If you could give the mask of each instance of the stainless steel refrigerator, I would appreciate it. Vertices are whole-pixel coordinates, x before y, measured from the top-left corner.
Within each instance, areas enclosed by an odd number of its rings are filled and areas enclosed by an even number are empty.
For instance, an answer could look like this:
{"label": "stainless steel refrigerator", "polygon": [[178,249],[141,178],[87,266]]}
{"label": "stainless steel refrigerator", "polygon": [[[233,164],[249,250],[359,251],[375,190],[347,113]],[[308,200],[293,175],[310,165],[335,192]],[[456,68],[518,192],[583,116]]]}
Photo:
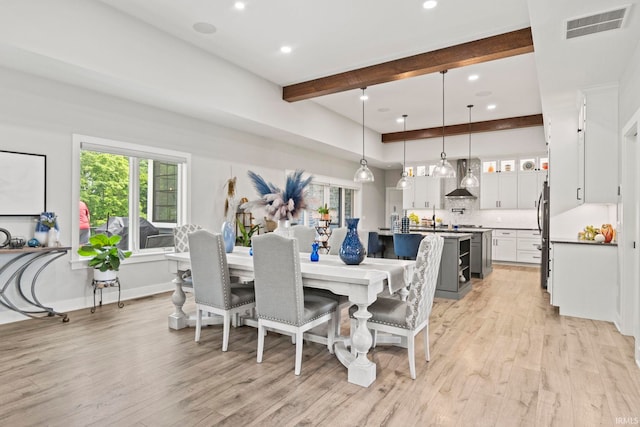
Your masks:
{"label": "stainless steel refrigerator", "polygon": [[549,198],[549,186],[547,181],[545,180],[543,184],[543,189],[540,195],[537,208],[537,215],[538,227],[541,234],[541,244],[539,248],[541,251],[541,258],[540,281],[542,287],[547,289],[547,283],[550,271],[550,253],[549,230],[550,221]]}

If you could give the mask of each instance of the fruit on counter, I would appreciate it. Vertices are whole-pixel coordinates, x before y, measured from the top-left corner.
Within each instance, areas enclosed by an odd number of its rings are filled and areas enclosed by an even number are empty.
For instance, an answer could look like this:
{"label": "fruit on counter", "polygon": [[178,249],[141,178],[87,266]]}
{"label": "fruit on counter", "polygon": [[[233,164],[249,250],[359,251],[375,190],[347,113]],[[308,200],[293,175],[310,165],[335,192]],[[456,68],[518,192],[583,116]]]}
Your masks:
{"label": "fruit on counter", "polygon": [[420,224],[420,218],[416,214],[412,212],[412,213],[408,214],[410,215],[408,216],[411,222],[417,225]]}
{"label": "fruit on counter", "polygon": [[613,240],[615,235],[615,231],[613,228],[611,224],[603,224],[601,228],[601,233],[604,237],[604,241],[605,243],[609,243]]}
{"label": "fruit on counter", "polygon": [[605,241],[605,236],[602,234],[596,234],[593,240],[598,243],[604,243]]}

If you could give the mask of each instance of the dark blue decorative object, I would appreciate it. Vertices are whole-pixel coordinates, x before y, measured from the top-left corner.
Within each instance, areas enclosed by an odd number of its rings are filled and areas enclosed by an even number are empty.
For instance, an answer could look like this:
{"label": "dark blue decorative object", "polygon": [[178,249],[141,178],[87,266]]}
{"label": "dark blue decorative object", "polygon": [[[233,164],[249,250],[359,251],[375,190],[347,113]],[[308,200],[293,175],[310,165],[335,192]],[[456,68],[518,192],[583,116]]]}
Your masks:
{"label": "dark blue decorative object", "polygon": [[347,234],[339,250],[339,257],[346,265],[355,265],[359,264],[365,259],[366,251],[359,238],[357,231],[357,226],[360,218],[350,218],[346,220],[348,229]]}
{"label": "dark blue decorative object", "polygon": [[318,253],[319,245],[317,242],[313,242],[315,243],[312,243],[312,251],[310,255],[310,261],[314,262],[318,262],[319,260],[319,255]]}
{"label": "dark blue decorative object", "polygon": [[409,233],[410,229],[410,223],[409,219],[406,215],[406,211],[405,213],[405,215],[401,220],[401,233]]}
{"label": "dark blue decorative object", "polygon": [[250,256],[253,256],[253,250],[251,246],[249,252]]}
{"label": "dark blue decorative object", "polygon": [[234,226],[231,222],[225,221],[222,226],[222,230],[221,230],[223,238],[225,245],[225,253],[232,253],[234,248],[236,239]]}
{"label": "dark blue decorative object", "polygon": [[40,246],[40,242],[37,239],[33,238],[29,240],[27,244],[30,247],[38,247]]}

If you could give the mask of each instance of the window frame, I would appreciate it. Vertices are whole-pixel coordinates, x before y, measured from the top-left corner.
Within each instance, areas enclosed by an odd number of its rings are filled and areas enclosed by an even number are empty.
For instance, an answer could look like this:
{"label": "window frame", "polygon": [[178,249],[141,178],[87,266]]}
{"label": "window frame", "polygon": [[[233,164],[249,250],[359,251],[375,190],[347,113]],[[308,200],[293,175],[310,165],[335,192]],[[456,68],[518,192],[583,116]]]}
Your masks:
{"label": "window frame", "polygon": [[[78,134],[72,134],[72,147],[73,155],[72,159],[71,224],[71,260],[73,269],[85,267],[89,258],[79,256],[76,251],[79,246],[79,212],[78,201],[80,197],[80,159],[82,150],[89,150],[131,157],[129,164],[129,188],[136,191],[129,191],[129,217],[139,214],[139,178],[138,174],[139,158],[178,163],[178,177],[177,226],[191,222],[190,208],[191,204],[191,154],[184,152],[91,136]],[[163,259],[167,248],[154,248],[150,249],[132,249],[132,256],[124,262],[129,263],[152,261]],[[139,248],[139,221],[130,221],[129,240],[129,247]]]}
{"label": "window frame", "polygon": [[[328,200],[329,192],[329,187],[340,188],[340,196],[341,200],[340,209],[340,223],[335,226],[339,227],[346,227],[344,199],[345,201],[345,189],[354,190],[353,205],[353,217],[357,218],[361,217],[362,195],[362,184],[349,180],[334,177],[312,174],[304,174],[307,175],[313,175],[312,184],[320,185],[325,187],[325,200]],[[310,226],[309,215],[304,215],[303,225]],[[285,176],[289,176],[295,170],[285,170]],[[309,208],[306,212],[312,212]]]}

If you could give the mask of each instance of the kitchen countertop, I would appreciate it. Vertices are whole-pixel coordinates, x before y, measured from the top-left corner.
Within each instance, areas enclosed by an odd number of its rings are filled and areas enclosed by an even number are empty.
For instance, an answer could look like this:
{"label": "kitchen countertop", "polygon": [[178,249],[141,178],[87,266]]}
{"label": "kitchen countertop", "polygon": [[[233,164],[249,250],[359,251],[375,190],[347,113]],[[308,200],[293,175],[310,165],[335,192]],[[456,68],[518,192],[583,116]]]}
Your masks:
{"label": "kitchen countertop", "polygon": [[[463,238],[467,237],[471,238],[473,233],[467,232],[461,232],[463,231],[453,232],[455,231],[450,232],[448,231],[437,231],[438,235],[444,238]],[[379,234],[381,236],[393,236],[394,232],[393,234],[389,229],[380,229]],[[429,233],[433,233],[433,229],[429,230],[411,230],[411,232],[426,234]]]}
{"label": "kitchen countertop", "polygon": [[[409,232],[428,232],[449,233],[481,233],[490,231],[494,230],[492,228],[476,227],[469,227],[471,228],[463,227],[459,227],[457,230],[453,229],[450,230],[446,227],[437,227],[434,231],[434,227],[411,227]],[[390,228],[379,228],[380,231],[390,231]]]}
{"label": "kitchen countertop", "polygon": [[618,246],[617,242],[612,242],[608,243],[591,241],[584,240],[580,240],[568,238],[558,238],[556,239],[550,239],[550,243],[563,244],[579,244],[586,245],[609,246]]}

